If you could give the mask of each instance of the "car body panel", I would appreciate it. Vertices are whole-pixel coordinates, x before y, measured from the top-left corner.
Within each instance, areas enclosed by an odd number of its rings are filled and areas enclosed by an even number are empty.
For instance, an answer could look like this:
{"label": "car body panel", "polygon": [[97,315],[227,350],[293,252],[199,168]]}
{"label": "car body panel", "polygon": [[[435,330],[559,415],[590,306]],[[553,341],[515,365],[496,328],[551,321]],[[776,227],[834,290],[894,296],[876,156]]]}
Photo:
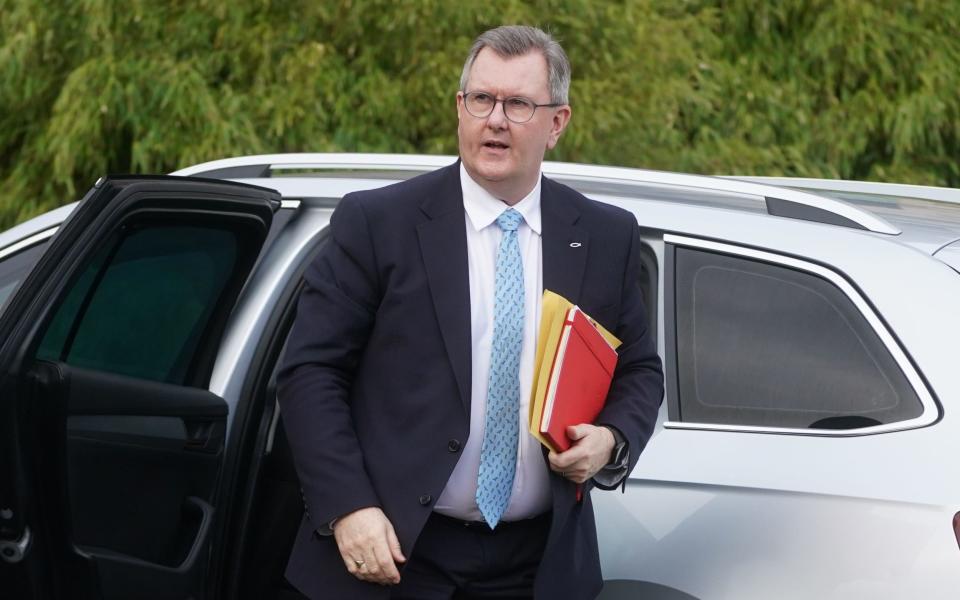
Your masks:
{"label": "car body panel", "polygon": [[[227,402],[231,415],[235,415],[246,374],[252,367],[251,363],[257,346],[264,335],[269,319],[285,287],[298,278],[306,260],[314,252],[316,244],[326,233],[332,209],[304,200],[298,207],[296,216],[271,244],[252,273],[246,288],[238,300],[223,337],[222,349],[213,367],[209,389]],[[232,416],[228,421],[228,432],[232,425]]]}
{"label": "car body panel", "polygon": [[935,257],[959,272],[960,272],[960,242],[954,242],[941,248],[934,254]]}
{"label": "car body panel", "polygon": [[[665,428],[661,422],[630,477],[625,493],[595,496],[604,576],[617,581],[619,593],[630,589],[628,581],[653,582],[698,598],[949,598],[960,588],[960,557],[949,523],[960,506],[960,479],[953,476],[952,459],[960,449],[960,433],[954,413],[946,408],[935,426],[854,438]],[[959,320],[948,318],[960,281],[946,266],[889,237],[779,218],[774,227],[769,217],[707,213],[695,208],[610,201],[633,210],[646,230],[667,231],[798,257],[825,265],[851,282],[872,304],[944,404],[953,405],[960,396],[952,347],[960,329]],[[914,290],[938,290],[924,296],[921,311]]]}
{"label": "car body panel", "polygon": [[[621,580],[621,589],[631,589],[622,582],[653,582],[700,599],[729,600],[779,598],[840,600],[882,598],[954,599],[960,580],[956,567],[956,542],[946,525],[953,515],[944,507],[864,498],[728,486],[718,486],[631,479],[624,494],[595,495],[595,508],[599,519],[599,543],[605,579]],[[641,597],[659,600],[670,596],[649,594]],[[631,597],[603,593],[601,599]]]}

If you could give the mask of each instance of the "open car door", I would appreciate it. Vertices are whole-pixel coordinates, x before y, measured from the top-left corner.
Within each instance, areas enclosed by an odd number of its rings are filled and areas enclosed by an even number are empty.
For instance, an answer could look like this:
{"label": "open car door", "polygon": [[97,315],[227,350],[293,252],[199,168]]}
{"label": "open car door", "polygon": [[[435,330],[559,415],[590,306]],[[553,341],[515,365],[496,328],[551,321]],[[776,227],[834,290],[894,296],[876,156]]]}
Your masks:
{"label": "open car door", "polygon": [[227,403],[206,389],[225,324],[259,254],[281,197],[270,189],[211,180],[153,176],[103,178],[84,198],[0,315],[0,560],[0,596],[7,598],[182,599],[207,597],[211,535],[217,515],[217,488],[228,426]]}

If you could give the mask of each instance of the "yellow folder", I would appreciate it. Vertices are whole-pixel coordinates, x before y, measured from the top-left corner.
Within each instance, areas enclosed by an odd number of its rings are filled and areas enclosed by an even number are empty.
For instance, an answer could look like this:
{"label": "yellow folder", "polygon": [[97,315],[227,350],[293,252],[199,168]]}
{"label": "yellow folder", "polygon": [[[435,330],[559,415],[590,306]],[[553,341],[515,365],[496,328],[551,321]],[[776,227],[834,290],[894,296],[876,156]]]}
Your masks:
{"label": "yellow folder", "polygon": [[[570,301],[549,290],[544,290],[541,307],[541,320],[534,366],[534,376],[529,405],[528,423],[531,434],[549,449],[550,445],[540,432],[540,426],[544,404],[552,368],[557,351],[567,311],[574,306]],[[587,315],[591,322],[611,345],[615,349],[621,344],[620,340]]]}

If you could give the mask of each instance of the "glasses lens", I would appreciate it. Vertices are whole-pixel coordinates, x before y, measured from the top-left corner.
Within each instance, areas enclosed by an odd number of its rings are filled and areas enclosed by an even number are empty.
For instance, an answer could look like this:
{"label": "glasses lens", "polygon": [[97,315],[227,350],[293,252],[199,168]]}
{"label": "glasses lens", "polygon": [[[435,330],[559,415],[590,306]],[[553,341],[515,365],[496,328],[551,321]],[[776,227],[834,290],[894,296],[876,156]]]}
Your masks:
{"label": "glasses lens", "polygon": [[481,92],[470,92],[465,95],[465,105],[469,113],[476,117],[485,117],[491,113],[495,104],[495,98],[489,94]]}
{"label": "glasses lens", "polygon": [[535,104],[531,100],[520,97],[511,97],[504,100],[504,108],[507,118],[515,122],[523,123],[531,119],[536,108]]}

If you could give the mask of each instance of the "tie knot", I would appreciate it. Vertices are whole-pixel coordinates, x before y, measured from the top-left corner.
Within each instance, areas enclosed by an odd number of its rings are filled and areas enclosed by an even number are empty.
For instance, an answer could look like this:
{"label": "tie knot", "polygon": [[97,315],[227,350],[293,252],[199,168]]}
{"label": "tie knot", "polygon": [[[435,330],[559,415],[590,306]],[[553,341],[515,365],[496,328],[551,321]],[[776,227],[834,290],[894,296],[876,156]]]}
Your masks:
{"label": "tie knot", "polygon": [[499,216],[498,216],[496,221],[499,227],[504,231],[516,231],[523,219],[522,215],[519,212],[512,208],[506,210]]}

